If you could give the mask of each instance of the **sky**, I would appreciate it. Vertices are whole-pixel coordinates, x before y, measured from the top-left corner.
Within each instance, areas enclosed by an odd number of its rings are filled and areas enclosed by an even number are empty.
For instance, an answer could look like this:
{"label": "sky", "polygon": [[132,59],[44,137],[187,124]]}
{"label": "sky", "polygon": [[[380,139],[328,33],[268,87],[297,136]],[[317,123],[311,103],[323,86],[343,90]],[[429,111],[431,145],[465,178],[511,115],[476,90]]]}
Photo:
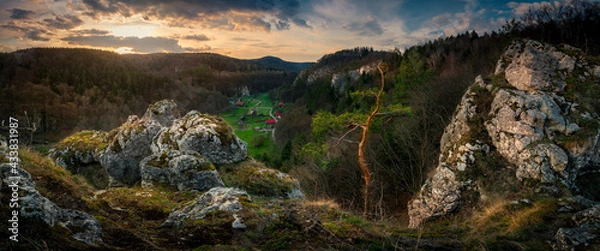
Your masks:
{"label": "sky", "polygon": [[290,61],[315,61],[326,54],[344,49],[367,46],[379,50],[401,49],[444,36],[450,36],[474,30],[480,34],[497,30],[509,19],[524,12],[529,8],[552,3],[539,1],[457,0],[236,0],[229,1],[222,0],[0,0],[0,51],[7,52],[33,47],[75,47],[94,48],[124,53],[189,53],[212,52],[238,58],[249,59],[271,55]]}

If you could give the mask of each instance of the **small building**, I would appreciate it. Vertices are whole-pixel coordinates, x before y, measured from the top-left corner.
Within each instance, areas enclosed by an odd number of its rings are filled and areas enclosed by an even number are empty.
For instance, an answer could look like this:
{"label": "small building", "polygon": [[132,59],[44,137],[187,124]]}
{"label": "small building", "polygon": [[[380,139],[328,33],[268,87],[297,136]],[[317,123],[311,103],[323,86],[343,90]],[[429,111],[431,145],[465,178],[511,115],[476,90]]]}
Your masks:
{"label": "small building", "polygon": [[265,121],[266,125],[274,125],[278,122],[277,121],[273,119],[269,119]]}
{"label": "small building", "polygon": [[281,108],[285,108],[285,104],[283,102],[279,102],[278,107]]}
{"label": "small building", "polygon": [[237,101],[236,103],[235,101],[235,105],[239,107],[241,107],[245,106],[245,102],[241,101]]}

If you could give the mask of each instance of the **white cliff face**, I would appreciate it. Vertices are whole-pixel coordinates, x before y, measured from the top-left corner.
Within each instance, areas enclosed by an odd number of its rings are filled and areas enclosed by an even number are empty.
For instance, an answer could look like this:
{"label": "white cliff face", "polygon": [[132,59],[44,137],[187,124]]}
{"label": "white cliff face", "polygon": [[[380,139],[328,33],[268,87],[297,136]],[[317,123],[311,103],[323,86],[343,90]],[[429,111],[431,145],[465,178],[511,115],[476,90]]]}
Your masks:
{"label": "white cliff face", "polygon": [[[587,173],[600,171],[600,121],[595,107],[583,103],[579,103],[585,93],[576,93],[572,91],[575,85],[598,84],[599,79],[595,72],[598,66],[590,65],[581,57],[566,54],[553,47],[529,40],[514,42],[507,50],[499,61],[494,76],[487,80],[479,77],[463,97],[451,122],[446,129],[441,141],[440,163],[433,176],[425,184],[414,200],[409,203],[410,227],[416,227],[426,220],[448,214],[461,206],[463,190],[478,189],[472,185],[479,177],[470,177],[462,174],[474,168],[474,164],[479,161],[476,156],[485,155],[491,150],[505,159],[505,167],[488,167],[513,169],[514,178],[520,181],[534,180],[551,191],[555,191],[557,196],[561,186],[576,193],[579,189],[576,178]],[[566,49],[576,51],[571,46]]]}

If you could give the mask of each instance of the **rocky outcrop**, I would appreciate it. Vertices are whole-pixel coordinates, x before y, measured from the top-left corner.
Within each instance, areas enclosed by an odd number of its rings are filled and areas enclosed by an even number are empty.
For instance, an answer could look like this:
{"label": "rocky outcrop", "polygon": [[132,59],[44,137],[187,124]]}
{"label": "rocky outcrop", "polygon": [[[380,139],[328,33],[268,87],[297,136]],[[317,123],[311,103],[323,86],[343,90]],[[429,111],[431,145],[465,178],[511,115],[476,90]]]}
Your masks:
{"label": "rocky outcrop", "polygon": [[476,139],[473,134],[473,124],[477,124],[478,106],[476,102],[477,96],[480,92],[475,90],[482,90],[484,83],[482,78],[478,77],[475,84],[463,95],[462,100],[456,111],[451,123],[447,126],[441,140],[441,153],[439,159],[439,164],[435,170],[435,175],[426,181],[422,187],[420,193],[408,205],[410,221],[408,227],[416,227],[422,222],[428,219],[445,215],[457,209],[461,202],[461,192],[473,181],[469,180],[459,180],[457,175],[464,172],[473,165],[476,160],[475,153],[487,153],[490,147]]}
{"label": "rocky outcrop", "polygon": [[242,220],[236,213],[243,209],[242,201],[251,202],[251,198],[245,191],[235,188],[229,188],[217,187],[211,189],[194,200],[184,205],[180,208],[176,208],[168,217],[168,218],[163,224],[163,226],[180,226],[184,224],[186,220],[191,220],[191,221],[205,218],[207,214],[217,210],[227,212],[232,214],[232,227],[237,229],[246,227]]}
{"label": "rocky outcrop", "polygon": [[106,146],[105,138],[107,134],[106,132],[98,131],[81,131],[64,139],[58,143],[50,150],[48,155],[57,165],[66,169],[73,173],[77,173],[79,167],[88,165],[99,162],[99,154]]}
{"label": "rocky outcrop", "polygon": [[377,62],[365,65],[357,69],[346,72],[338,73],[333,73],[331,80],[331,87],[338,90],[340,94],[345,90],[346,85],[355,81],[363,74],[368,74],[377,71]]}
{"label": "rocky outcrop", "polygon": [[142,159],[152,154],[150,147],[153,139],[162,128],[160,123],[154,120],[150,120],[146,118],[141,119],[132,114],[123,125],[109,133],[109,142],[107,148],[101,155],[99,159],[101,164],[106,170],[109,175],[109,186],[133,185],[141,179],[139,164]]}
{"label": "rocky outcrop", "polygon": [[61,208],[47,198],[40,194],[30,174],[20,167],[14,168],[8,163],[2,163],[0,166],[0,180],[1,190],[6,189],[11,189],[11,191],[1,191],[9,193],[12,192],[12,185],[18,189],[19,193],[19,217],[33,218],[42,222],[51,227],[64,227],[71,232],[74,239],[92,245],[101,243],[103,234],[100,223],[92,216],[84,212],[78,210],[66,209]]}
{"label": "rocky outcrop", "polygon": [[180,117],[180,112],[178,107],[176,103],[172,100],[161,100],[149,106],[142,118],[142,120],[148,121],[152,120],[158,122],[161,126],[166,127],[171,126],[174,120]]}
{"label": "rocky outcrop", "polygon": [[179,190],[193,190],[204,191],[214,187],[223,187],[224,185],[214,166],[195,151],[187,150],[170,150],[165,152],[149,156],[145,158],[140,162],[142,187],[151,187],[156,183],[167,184],[175,187]]}
{"label": "rocky outcrop", "polygon": [[156,154],[171,150],[192,150],[198,152],[204,157],[214,164],[228,164],[238,162],[246,158],[247,144],[236,136],[232,129],[223,119],[205,114],[195,111],[191,111],[180,119],[174,121],[172,126],[163,128],[152,143],[152,151]]}
{"label": "rocky outcrop", "polygon": [[[464,190],[477,190],[479,185],[474,185],[480,177],[468,175],[477,167],[491,169],[508,168],[505,174],[514,173],[512,178],[521,181],[533,180],[540,186],[538,190],[550,191],[553,196],[560,196],[561,186],[576,193],[580,190],[577,178],[586,173],[600,171],[600,122],[594,103],[586,102],[589,88],[597,88],[598,77],[593,74],[597,66],[591,65],[578,53],[568,54],[562,51],[576,51],[570,46],[560,51],[553,47],[529,40],[513,42],[499,61],[494,75],[485,79],[479,76],[463,97],[450,124],[446,129],[441,141],[440,161],[434,175],[428,179],[418,195],[409,204],[410,227],[417,227],[424,221],[456,211],[464,200],[463,195]],[[502,166],[474,165],[491,151],[504,159]]]}

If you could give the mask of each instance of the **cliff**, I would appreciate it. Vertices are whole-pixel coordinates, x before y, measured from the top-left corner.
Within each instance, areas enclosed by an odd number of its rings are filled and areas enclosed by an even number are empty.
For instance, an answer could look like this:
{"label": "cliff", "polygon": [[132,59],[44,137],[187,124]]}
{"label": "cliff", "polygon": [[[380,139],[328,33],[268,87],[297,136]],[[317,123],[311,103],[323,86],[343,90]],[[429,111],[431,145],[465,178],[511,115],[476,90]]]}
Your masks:
{"label": "cliff", "polygon": [[[562,203],[555,213],[573,212],[573,223],[555,228],[556,235],[553,244],[555,249],[566,250],[584,247],[591,243],[598,243],[597,231],[600,224],[598,216],[598,190],[589,180],[600,181],[600,123],[598,109],[600,67],[587,60],[585,55],[578,49],[568,46],[557,48],[530,40],[518,40],[509,47],[498,62],[495,74],[486,78],[479,76],[465,94],[441,140],[441,152],[435,172],[426,182],[417,196],[409,204],[410,227],[415,228],[432,219],[463,211],[486,207],[490,198],[503,198],[519,203],[534,203],[541,200],[558,201]],[[587,201],[570,207],[568,201],[583,201]],[[580,214],[593,215],[580,221]],[[574,208],[584,209],[578,212]]]}

